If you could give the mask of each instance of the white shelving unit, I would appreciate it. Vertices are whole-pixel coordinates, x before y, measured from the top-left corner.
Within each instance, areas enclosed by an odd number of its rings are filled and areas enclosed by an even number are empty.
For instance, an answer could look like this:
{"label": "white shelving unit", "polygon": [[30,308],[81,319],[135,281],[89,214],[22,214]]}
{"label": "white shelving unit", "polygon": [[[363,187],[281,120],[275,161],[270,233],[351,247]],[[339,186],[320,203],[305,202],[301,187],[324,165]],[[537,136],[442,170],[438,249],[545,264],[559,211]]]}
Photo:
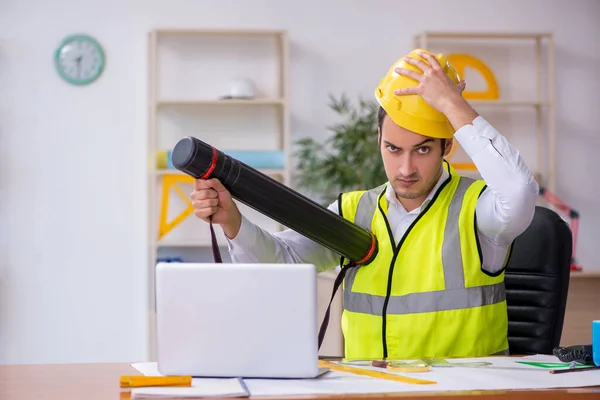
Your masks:
{"label": "white shelving unit", "polygon": [[[468,101],[486,118],[501,115],[500,122],[511,117],[522,118],[519,123],[507,124],[511,129],[522,129],[519,133],[527,134],[526,128],[521,128],[521,122],[526,122],[522,113],[534,112],[527,115],[535,119],[532,125],[535,133],[535,147],[524,152],[525,145],[518,145],[528,139],[511,136],[507,139],[518,146],[527,162],[543,185],[554,192],[556,184],[555,163],[556,132],[555,123],[555,61],[553,35],[549,33],[485,32],[422,32],[413,38],[414,46],[435,52],[452,53],[466,53],[481,59],[487,63],[487,59],[497,62],[498,68],[488,64],[493,72],[500,87],[499,100],[472,100]],[[523,79],[528,73],[531,79]],[[467,90],[470,83],[467,79]]]}
{"label": "white shelving unit", "polygon": [[[194,136],[224,152],[252,150],[282,151],[284,160],[281,168],[258,170],[290,186],[290,128],[288,102],[288,67],[289,49],[287,32],[276,30],[238,30],[158,29],[148,34],[148,153],[149,159],[148,182],[148,252],[150,357],[154,357],[155,317],[154,274],[156,262],[164,249],[172,254],[181,251],[211,254],[209,225],[191,215],[159,239],[159,220],[164,177],[173,176],[192,179],[178,170],[158,168],[157,152],[171,150],[180,138]],[[254,82],[255,96],[251,99],[222,99],[227,93],[229,82],[244,77]],[[236,201],[244,215],[260,226],[272,231],[283,229],[281,225]],[[169,198],[169,221],[186,209],[187,203],[172,189]],[[188,198],[192,190],[191,182],[177,185]],[[215,226],[220,247],[227,245],[221,229]]]}

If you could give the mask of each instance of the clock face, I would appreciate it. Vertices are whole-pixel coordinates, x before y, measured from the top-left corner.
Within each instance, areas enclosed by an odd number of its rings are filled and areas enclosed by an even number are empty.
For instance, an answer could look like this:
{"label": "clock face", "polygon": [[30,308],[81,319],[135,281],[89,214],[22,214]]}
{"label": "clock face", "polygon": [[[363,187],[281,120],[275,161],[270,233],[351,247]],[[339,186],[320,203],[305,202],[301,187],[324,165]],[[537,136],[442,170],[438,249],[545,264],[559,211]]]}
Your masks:
{"label": "clock face", "polygon": [[58,72],[63,79],[71,84],[82,85],[88,84],[96,80],[102,72],[104,67],[104,54],[103,50],[96,40],[86,35],[72,35],[63,40],[55,52],[55,66]]}

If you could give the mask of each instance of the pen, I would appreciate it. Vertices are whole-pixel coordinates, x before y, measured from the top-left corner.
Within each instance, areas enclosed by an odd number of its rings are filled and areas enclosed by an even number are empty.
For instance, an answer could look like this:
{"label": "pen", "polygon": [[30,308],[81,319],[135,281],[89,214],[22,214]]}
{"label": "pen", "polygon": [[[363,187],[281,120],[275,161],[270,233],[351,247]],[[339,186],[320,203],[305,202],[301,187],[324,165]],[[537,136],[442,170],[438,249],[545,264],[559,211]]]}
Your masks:
{"label": "pen", "polygon": [[600,370],[600,366],[590,366],[592,367],[572,368],[556,370],[550,370],[549,372],[552,374],[557,374],[573,372],[577,372],[593,370]]}

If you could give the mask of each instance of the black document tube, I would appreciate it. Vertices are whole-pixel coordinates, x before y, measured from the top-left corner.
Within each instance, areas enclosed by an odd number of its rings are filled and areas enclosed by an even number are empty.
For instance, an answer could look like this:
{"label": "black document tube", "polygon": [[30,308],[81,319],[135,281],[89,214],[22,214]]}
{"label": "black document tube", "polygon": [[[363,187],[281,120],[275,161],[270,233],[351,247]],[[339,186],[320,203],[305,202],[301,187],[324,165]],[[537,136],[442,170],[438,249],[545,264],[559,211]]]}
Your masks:
{"label": "black document tube", "polygon": [[196,179],[206,179],[217,178],[231,194],[233,198],[241,202],[287,227],[324,246],[358,265],[369,264],[377,255],[377,240],[373,234],[333,212],[287,186],[194,137],[187,137],[180,140],[175,146],[172,152],[172,160],[174,167]]}

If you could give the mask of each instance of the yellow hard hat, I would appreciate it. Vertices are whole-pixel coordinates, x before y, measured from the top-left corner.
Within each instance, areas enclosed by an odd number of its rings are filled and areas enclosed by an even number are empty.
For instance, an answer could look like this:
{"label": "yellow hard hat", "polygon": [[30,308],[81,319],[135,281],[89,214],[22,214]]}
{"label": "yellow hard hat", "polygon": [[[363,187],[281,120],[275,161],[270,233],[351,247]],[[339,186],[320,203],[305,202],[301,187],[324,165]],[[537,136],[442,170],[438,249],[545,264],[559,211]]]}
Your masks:
{"label": "yellow hard hat", "polygon": [[[393,71],[398,67],[412,70],[422,73],[420,69],[406,62],[403,57],[391,66],[386,76],[380,82],[375,91],[375,96],[378,102],[392,120],[401,127],[425,136],[437,138],[452,138],[455,130],[444,114],[439,112],[432,107],[419,95],[396,95],[393,91],[402,88],[417,86],[419,82]],[[434,55],[446,73],[454,83],[458,84],[460,80],[458,74],[454,68],[448,61],[445,54],[434,54],[428,51],[420,49],[415,49],[408,54],[409,57],[419,59],[427,63],[427,60],[419,56],[418,52],[426,52]]]}

